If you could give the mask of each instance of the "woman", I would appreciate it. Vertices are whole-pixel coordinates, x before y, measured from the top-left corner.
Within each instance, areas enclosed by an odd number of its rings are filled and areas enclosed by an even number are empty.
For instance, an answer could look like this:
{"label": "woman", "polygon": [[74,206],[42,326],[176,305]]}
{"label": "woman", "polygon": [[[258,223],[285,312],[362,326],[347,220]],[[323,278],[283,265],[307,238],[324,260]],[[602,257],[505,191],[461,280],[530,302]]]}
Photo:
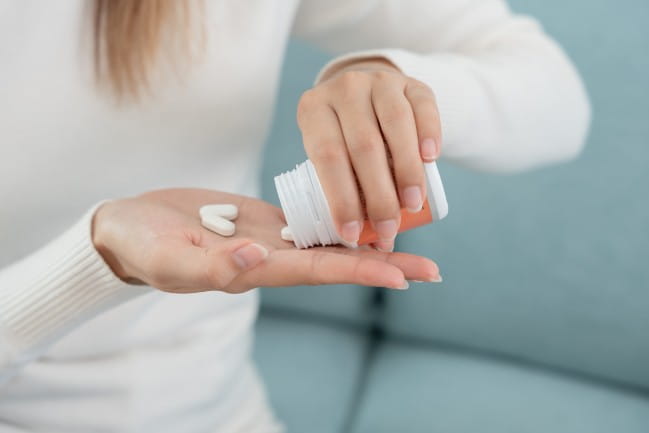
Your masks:
{"label": "woman", "polygon": [[[567,159],[579,153],[588,127],[589,107],[579,77],[559,47],[532,20],[511,14],[502,0],[373,1],[107,0],[52,2],[7,0],[0,2],[1,235],[0,266],[0,431],[272,432],[279,430],[249,356],[259,286],[342,283],[404,288],[408,279],[439,281],[437,266],[426,258],[392,252],[400,206],[416,211],[424,198],[422,163],[441,156],[474,169],[512,171]],[[284,49],[290,35],[302,38],[341,56],[325,67],[296,109],[305,147],[320,176],[342,238],[356,242],[364,212],[358,194],[365,195],[367,216],[381,237],[373,251],[326,248],[298,251],[278,236],[284,220],[279,209],[256,199],[259,157],[271,116]],[[198,207],[211,203],[238,203],[237,236],[225,239],[200,227]],[[394,181],[388,166],[388,153],[394,161]]]}

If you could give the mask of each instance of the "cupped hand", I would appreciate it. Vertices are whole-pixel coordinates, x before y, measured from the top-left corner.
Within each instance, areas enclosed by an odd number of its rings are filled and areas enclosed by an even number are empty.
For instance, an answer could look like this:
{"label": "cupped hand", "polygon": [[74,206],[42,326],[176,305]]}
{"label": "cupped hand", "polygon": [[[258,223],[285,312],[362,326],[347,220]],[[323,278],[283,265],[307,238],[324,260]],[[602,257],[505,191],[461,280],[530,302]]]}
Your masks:
{"label": "cupped hand", "polygon": [[[439,281],[439,271],[434,262],[422,257],[401,253],[388,253],[371,250],[354,250],[341,247],[324,247],[299,250],[291,243],[281,239],[280,230],[286,223],[280,209],[262,200],[204,189],[167,189],[105,203],[96,212],[93,223],[93,241],[97,250],[118,277],[128,282],[146,284],[164,291],[182,293],[215,290],[236,293],[263,286],[321,285],[342,283],[393,288],[406,288],[406,280]],[[235,236],[225,238],[201,227],[199,212],[201,205],[231,202],[239,207]]]}
{"label": "cupped hand", "polygon": [[344,240],[352,244],[358,241],[364,219],[368,218],[380,240],[374,246],[383,251],[392,251],[400,220],[400,208],[414,212],[421,210],[426,192],[423,162],[433,161],[439,156],[441,141],[441,127],[435,98],[431,89],[423,83],[406,76],[390,63],[379,58],[345,65],[334,71],[316,86],[304,93],[299,103],[297,117],[306,151],[315,167],[334,217],[339,233]]}

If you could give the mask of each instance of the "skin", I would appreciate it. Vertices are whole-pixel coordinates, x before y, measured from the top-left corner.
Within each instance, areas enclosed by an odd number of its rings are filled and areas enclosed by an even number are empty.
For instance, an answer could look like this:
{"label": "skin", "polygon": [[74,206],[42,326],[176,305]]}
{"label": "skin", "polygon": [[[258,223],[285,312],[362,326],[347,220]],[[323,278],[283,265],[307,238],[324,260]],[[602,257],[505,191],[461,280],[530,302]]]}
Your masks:
{"label": "skin", "polygon": [[[357,242],[365,216],[360,196],[365,196],[367,218],[382,239],[371,248],[350,249],[339,247],[327,247],[299,250],[279,237],[281,228],[286,225],[281,209],[257,199],[215,191],[196,189],[173,189],[154,191],[135,197],[108,202],[98,209],[93,219],[93,241],[97,250],[118,277],[133,284],[145,284],[167,292],[186,293],[213,290],[238,293],[259,287],[336,284],[344,283],[400,289],[407,288],[407,280],[424,281],[441,281],[437,265],[429,259],[405,253],[393,253],[394,241],[400,221],[400,207],[415,212],[421,209],[426,190],[422,161],[434,161],[439,155],[441,139],[439,116],[433,92],[425,84],[404,75],[390,63],[380,59],[341,65],[315,87],[305,92],[298,106],[297,118],[307,153],[315,166],[341,236],[352,244]],[[235,235],[226,239],[201,227],[198,211],[202,205],[230,202],[239,206]]]}
{"label": "skin", "polygon": [[[137,284],[146,284],[167,292],[186,293],[214,290],[239,293],[258,287],[335,284],[344,283],[400,289],[407,286],[406,280],[435,281],[439,279],[439,271],[434,262],[422,257],[401,253],[385,253],[369,249],[353,250],[341,247],[326,247],[297,250],[292,243],[281,239],[280,230],[286,224],[281,209],[258,199],[203,189],[168,189],[146,193],[140,196],[108,202],[99,208],[93,220],[93,241],[97,249],[117,276],[126,281]],[[239,207],[235,236],[225,238],[201,227],[198,210],[201,206],[214,203],[232,203]]]}
{"label": "skin", "polygon": [[431,162],[439,156],[441,140],[441,127],[434,94],[428,86],[403,74],[388,61],[376,59],[341,66],[336,70],[330,72],[319,85],[305,92],[299,103],[297,117],[307,154],[314,164],[342,238],[353,244],[357,242],[365,218],[360,197],[365,196],[367,217],[381,240],[374,246],[383,251],[392,251],[400,220],[400,207],[413,212],[419,211],[425,198],[425,177],[422,161]]}

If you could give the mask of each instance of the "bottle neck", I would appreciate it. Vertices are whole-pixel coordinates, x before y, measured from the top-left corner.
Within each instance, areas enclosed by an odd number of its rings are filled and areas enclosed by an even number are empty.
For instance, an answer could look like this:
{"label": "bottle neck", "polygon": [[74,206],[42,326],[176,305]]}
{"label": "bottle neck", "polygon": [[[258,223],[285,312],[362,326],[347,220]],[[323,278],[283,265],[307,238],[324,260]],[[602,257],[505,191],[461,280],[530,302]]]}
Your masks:
{"label": "bottle neck", "polygon": [[275,183],[280,202],[289,227],[293,235],[295,244],[299,248],[306,248],[318,245],[329,245],[338,244],[342,242],[337,233],[333,219],[323,190],[314,167],[309,159],[292,169],[275,177]]}

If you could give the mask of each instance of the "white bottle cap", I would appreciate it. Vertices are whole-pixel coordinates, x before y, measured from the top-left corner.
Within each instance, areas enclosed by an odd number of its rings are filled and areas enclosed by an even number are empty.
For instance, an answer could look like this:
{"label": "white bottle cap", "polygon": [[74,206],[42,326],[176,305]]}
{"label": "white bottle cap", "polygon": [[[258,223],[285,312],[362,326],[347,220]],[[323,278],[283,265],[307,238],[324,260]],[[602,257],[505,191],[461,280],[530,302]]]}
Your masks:
{"label": "white bottle cap", "polygon": [[277,193],[295,244],[299,248],[306,248],[318,245],[330,245],[343,243],[342,239],[338,236],[324,192],[319,181],[314,167],[310,160],[306,160],[294,169],[274,177]]}

